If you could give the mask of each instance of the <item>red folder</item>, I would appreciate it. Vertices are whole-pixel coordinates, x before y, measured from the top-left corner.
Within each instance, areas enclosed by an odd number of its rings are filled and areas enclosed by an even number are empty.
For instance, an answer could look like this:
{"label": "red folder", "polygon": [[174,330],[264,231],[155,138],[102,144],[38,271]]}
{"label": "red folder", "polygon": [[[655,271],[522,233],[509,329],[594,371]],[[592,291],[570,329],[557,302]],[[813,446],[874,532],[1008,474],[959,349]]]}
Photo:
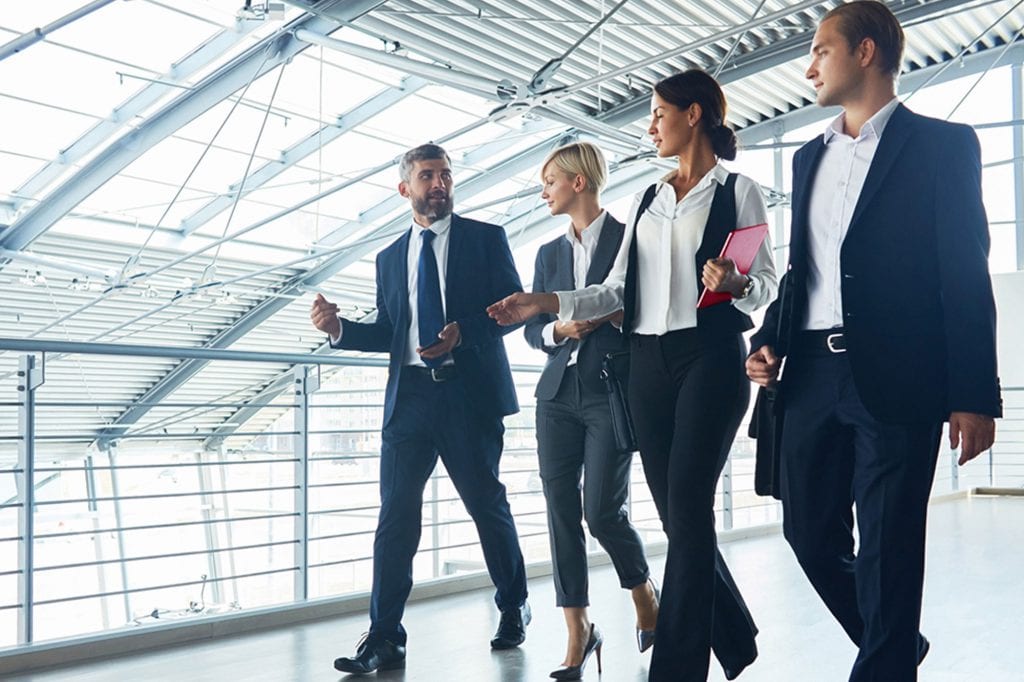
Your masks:
{"label": "red folder", "polygon": [[[727,237],[719,257],[733,260],[739,272],[744,275],[748,273],[756,255],[767,235],[768,227],[767,222],[755,225],[734,229]],[[732,296],[727,292],[715,292],[705,288],[696,304],[698,309],[707,307],[731,300]]]}

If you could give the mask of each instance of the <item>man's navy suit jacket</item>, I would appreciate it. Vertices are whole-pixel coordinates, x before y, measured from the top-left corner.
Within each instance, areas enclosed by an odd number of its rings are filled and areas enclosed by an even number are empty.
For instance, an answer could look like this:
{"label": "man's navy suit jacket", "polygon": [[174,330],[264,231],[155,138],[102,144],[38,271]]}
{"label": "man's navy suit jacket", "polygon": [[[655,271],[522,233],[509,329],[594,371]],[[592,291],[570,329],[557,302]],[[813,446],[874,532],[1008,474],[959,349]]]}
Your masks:
{"label": "man's navy suit jacket", "polygon": [[[981,199],[981,164],[978,140],[972,128],[915,114],[901,104],[895,109],[882,134],[840,251],[841,297],[849,360],[858,394],[868,411],[881,422],[904,423],[945,420],[954,410],[1000,417],[1001,401],[996,362],[996,315],[988,266],[989,238],[987,218]],[[762,328],[752,337],[752,351],[767,344],[784,353],[807,316],[809,200],[824,146],[822,135],[803,146],[795,155],[789,267],[777,301],[768,308]],[[780,393],[785,400],[785,373]]]}
{"label": "man's navy suit jacket", "polygon": [[[452,353],[459,378],[464,384],[471,405],[484,414],[499,417],[517,412],[519,407],[502,336],[515,327],[501,327],[486,314],[486,307],[512,293],[523,290],[514,264],[504,229],[498,226],[452,215],[445,280],[445,302],[446,322],[458,322],[462,340]],[[335,347],[350,350],[390,353],[389,374],[385,394],[383,425],[387,426],[394,411],[398,385],[407,351],[410,320],[407,259],[411,229],[377,255],[376,262],[377,311],[376,321],[364,323],[344,319],[341,339]]]}

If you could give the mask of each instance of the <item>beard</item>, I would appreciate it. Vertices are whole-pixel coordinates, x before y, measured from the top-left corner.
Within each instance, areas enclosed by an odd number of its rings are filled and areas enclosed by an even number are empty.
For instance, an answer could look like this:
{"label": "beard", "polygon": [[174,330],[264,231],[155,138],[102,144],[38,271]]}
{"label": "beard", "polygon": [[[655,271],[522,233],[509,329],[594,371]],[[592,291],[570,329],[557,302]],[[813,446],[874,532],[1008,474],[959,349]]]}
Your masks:
{"label": "beard", "polygon": [[452,213],[453,205],[452,198],[450,194],[442,192],[433,192],[423,196],[413,196],[412,201],[415,212],[434,221],[442,219],[448,216]]}

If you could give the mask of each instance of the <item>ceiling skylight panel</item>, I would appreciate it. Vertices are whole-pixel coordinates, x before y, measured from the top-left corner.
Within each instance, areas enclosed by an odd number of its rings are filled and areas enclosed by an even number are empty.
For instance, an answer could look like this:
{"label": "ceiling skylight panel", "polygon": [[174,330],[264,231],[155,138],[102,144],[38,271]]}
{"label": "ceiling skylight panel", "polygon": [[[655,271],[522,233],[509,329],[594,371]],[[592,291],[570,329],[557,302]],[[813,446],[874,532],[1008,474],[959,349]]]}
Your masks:
{"label": "ceiling skylight panel", "polygon": [[[107,114],[137,88],[137,83],[122,84],[116,73],[117,67],[103,60],[67,50],[42,42],[0,61],[0,81],[3,85],[3,93],[101,117]],[[74,138],[69,135],[77,131],[65,131],[69,144]]]}
{"label": "ceiling skylight panel", "polygon": [[[0,119],[3,123],[0,127],[0,151],[22,154],[46,160],[53,157],[67,144],[70,131],[83,130],[93,123],[94,119],[88,115],[71,112],[16,99],[0,94]],[[11,191],[17,184],[0,186],[0,191]],[[44,161],[39,161],[36,166],[41,166]]]}
{"label": "ceiling skylight panel", "polygon": [[143,71],[165,73],[173,62],[218,31],[217,27],[149,3],[134,0],[130,2],[114,2],[82,18],[52,34],[52,39],[72,46],[136,65]]}
{"label": "ceiling skylight panel", "polygon": [[[342,136],[312,154],[303,161],[302,166],[316,172],[322,167],[325,190],[350,178],[357,176],[379,165],[397,158],[409,148],[395,140],[386,130],[377,129],[377,117],[373,117],[369,122]],[[398,176],[396,168],[393,174],[397,185]]]}

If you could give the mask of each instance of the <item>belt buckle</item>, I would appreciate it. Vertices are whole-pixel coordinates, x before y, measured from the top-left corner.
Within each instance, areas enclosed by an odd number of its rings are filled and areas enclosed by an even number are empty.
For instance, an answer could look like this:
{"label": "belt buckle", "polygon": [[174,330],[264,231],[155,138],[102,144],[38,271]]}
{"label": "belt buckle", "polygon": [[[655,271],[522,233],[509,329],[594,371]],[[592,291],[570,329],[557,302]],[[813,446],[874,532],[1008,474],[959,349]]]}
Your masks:
{"label": "belt buckle", "polygon": [[840,348],[836,346],[837,341],[842,341],[844,337],[844,333],[835,333],[827,335],[826,339],[826,345],[829,351],[834,354],[843,353],[847,350],[845,347]]}
{"label": "belt buckle", "polygon": [[440,383],[446,380],[438,371],[441,368],[434,367],[429,368],[432,381],[436,383]]}

